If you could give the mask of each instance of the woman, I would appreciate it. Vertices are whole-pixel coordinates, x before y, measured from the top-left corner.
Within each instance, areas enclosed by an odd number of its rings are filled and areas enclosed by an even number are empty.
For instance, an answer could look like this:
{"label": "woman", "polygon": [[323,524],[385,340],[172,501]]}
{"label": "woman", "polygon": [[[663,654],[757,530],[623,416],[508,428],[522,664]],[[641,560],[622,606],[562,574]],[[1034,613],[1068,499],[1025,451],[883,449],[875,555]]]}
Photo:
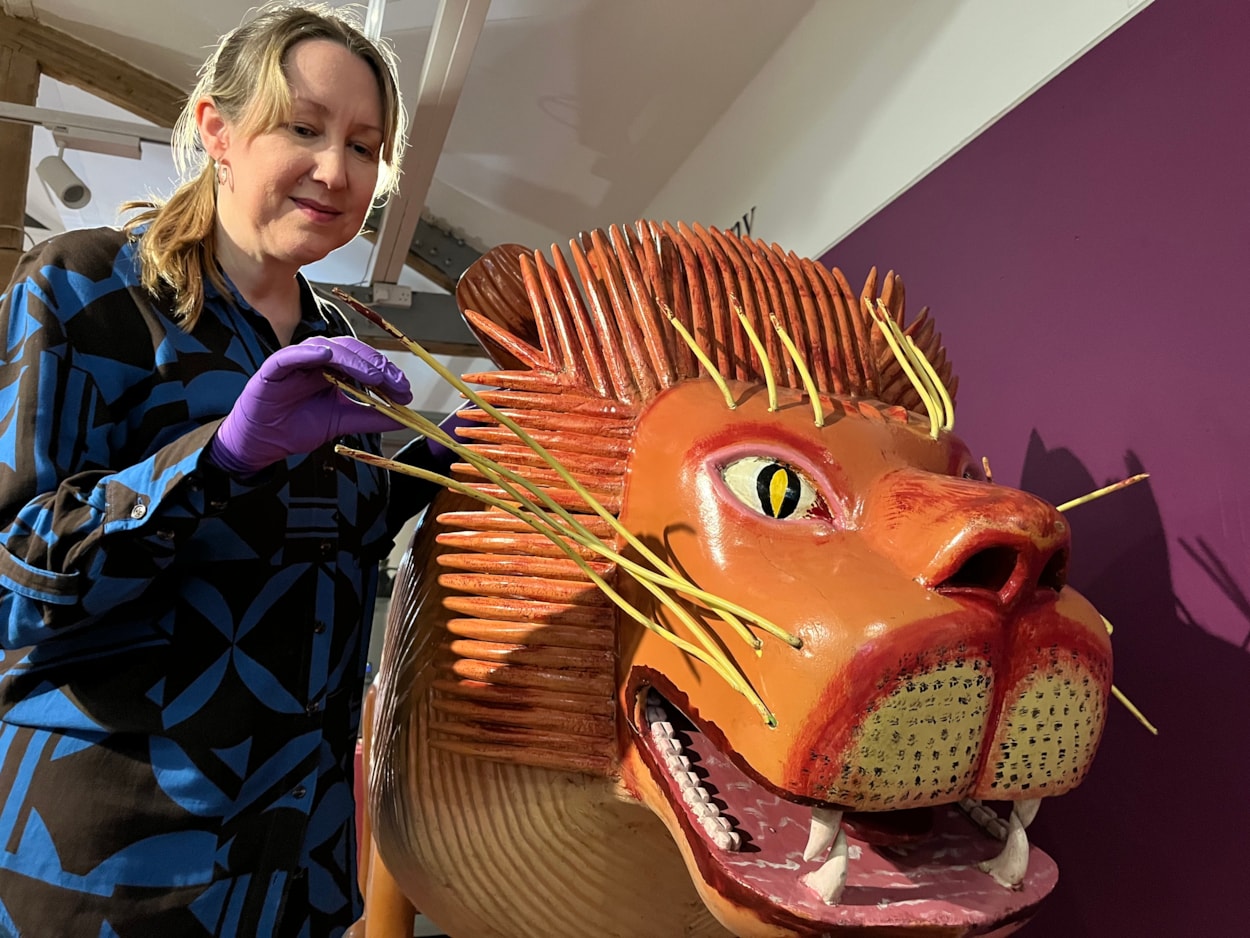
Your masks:
{"label": "woman", "polygon": [[125,230],[78,231],[53,238],[24,258],[0,304],[6,343],[0,367],[6,414],[0,432],[0,931],[27,936],[338,936],[358,915],[351,768],[378,560],[389,548],[386,478],[332,452],[336,438],[374,450],[391,421],[349,400],[323,380],[328,369],[406,403],[412,396],[399,369],[353,337],[339,313],[316,300],[299,270],[355,237],[375,196],[394,188],[404,129],[392,58],[336,12],[269,6],[224,39],[206,65],[176,131],[176,150],[193,172],[166,204],[147,204]]}

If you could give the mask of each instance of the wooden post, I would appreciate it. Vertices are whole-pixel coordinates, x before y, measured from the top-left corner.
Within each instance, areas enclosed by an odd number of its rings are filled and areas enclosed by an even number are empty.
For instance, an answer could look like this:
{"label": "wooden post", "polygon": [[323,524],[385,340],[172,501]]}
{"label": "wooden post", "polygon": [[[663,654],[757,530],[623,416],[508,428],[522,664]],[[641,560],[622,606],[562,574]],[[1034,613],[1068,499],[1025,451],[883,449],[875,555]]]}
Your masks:
{"label": "wooden post", "polygon": [[[4,167],[0,179],[0,293],[4,290],[23,251],[27,181],[30,173],[32,129],[29,125],[0,120],[0,167]],[[36,103],[39,79],[39,64],[33,57],[0,45],[0,100],[30,106]]]}

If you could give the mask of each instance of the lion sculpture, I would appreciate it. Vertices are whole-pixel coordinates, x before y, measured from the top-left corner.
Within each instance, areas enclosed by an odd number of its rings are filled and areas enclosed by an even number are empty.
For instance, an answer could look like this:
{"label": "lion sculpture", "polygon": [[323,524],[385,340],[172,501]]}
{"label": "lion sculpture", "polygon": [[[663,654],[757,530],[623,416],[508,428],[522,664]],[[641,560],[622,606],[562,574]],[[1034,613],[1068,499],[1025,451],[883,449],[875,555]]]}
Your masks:
{"label": "lion sculpture", "polygon": [[457,293],[465,317],[500,370],[464,378],[481,387],[451,489],[440,494],[405,554],[396,585],[367,739],[369,828],[375,848],[362,867],[368,936],[412,934],[403,896],[455,938],[629,938],[1006,935],[1020,927],[1057,881],[1057,867],[1024,833],[1041,800],[1071,791],[1087,773],[1101,734],[1111,685],[1111,647],[1101,615],[1066,584],[1070,534],[1061,514],[1038,498],[990,481],[952,429],[955,379],[927,310],[907,324],[901,279],[873,274],[856,295],[841,274],[767,244],[712,229],[645,223],[583,234],[550,257],[512,245],[494,249],[465,274]]}

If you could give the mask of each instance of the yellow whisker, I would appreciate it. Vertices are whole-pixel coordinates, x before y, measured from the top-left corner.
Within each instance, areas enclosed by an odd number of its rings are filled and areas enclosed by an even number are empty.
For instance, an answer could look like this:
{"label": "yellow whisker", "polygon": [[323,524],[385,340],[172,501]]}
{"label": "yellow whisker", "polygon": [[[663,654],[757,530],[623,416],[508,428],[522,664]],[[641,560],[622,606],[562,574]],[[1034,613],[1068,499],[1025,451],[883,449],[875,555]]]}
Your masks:
{"label": "yellow whisker", "polygon": [[1057,511],[1064,512],[1140,482],[1149,478],[1149,473],[1140,473],[1098,489],[1057,506]]}
{"label": "yellow whisker", "polygon": [[[568,472],[566,468],[512,419],[491,405],[421,346],[378,314],[343,291],[335,289],[335,295],[373,323],[398,340],[443,379],[495,420],[508,429],[548,465],[590,509],[651,564],[675,579],[681,579],[680,575],[631,532]],[[802,648],[802,640],[757,617],[757,624],[771,631],[795,648]],[[440,430],[440,442],[448,439]],[[800,362],[799,368],[806,373]]]}
{"label": "yellow whisker", "polygon": [[[1157,736],[1158,731],[1134,704],[1113,684],[1111,689],[1113,695],[1148,731]],[[1104,616],[1100,616],[1108,635],[1112,635],[1114,628],[1111,622]]]}
{"label": "yellow whisker", "polygon": [[667,305],[661,304],[661,309],[680,336],[684,340],[698,360],[721,391],[730,410],[736,409],[736,403],[728,387],[725,379],[717,369],[689,332]]}
{"label": "yellow whisker", "polygon": [[900,339],[902,334],[897,325],[886,311],[882,302],[878,300],[876,305],[869,304],[868,308],[872,317],[907,377],[921,398],[930,420],[930,436],[937,440],[942,419],[939,409],[939,405],[916,373]]}
{"label": "yellow whisker", "polygon": [[935,390],[940,399],[941,408],[943,412],[943,428],[952,432],[955,426],[953,401],[939,374],[910,336],[905,336],[907,348],[911,352],[914,359],[922,366],[922,370],[929,380],[931,390]]}
{"label": "yellow whisker", "polygon": [[806,365],[792,340],[775,315],[770,315],[770,321],[795,365],[803,382],[813,409],[816,427],[820,428],[825,425],[823,408],[816,386]]}
{"label": "yellow whisker", "polygon": [[[542,523],[541,516],[512,503],[483,492],[475,486],[437,473],[381,457],[340,444],[336,446],[336,452],[385,469],[432,481],[503,511],[521,520],[554,544],[585,573],[592,583],[623,612],[641,625],[705,664],[735,690],[747,697],[769,726],[776,726],[776,718],[734,665],[716,648],[701,648],[650,619],[618,593],[565,541],[570,533],[549,521]],[[652,584],[641,582],[645,588],[680,615],[690,616],[674,606],[673,601]],[[696,635],[702,630],[690,620]]]}
{"label": "yellow whisker", "polygon": [[769,402],[768,410],[775,413],[778,408],[776,382],[771,363],[765,348],[759,337],[734,296],[730,294],[730,302],[748,338],[760,359],[766,383]]}
{"label": "yellow whisker", "polygon": [[[567,533],[579,543],[621,566],[678,618],[713,656],[722,656],[722,652],[704,628],[671,597],[657,587],[667,587],[679,592],[699,594],[742,639],[758,654],[763,644],[732,614],[716,607],[726,602],[685,582],[652,572],[623,557],[582,526],[571,514],[530,481],[459,443],[427,419],[378,395],[376,400],[360,390],[329,375],[328,380],[358,400],[399,419],[414,429],[421,430],[450,448],[533,514],[542,518],[553,530],[557,527],[547,512],[515,489],[512,483],[522,486],[527,492],[543,501],[573,529]],[[529,520],[531,527],[550,537],[548,531],[540,529],[536,522]],[[733,667],[725,658],[724,667]],[[774,626],[774,632],[782,632]]]}
{"label": "yellow whisker", "polygon": [[[517,490],[516,485],[522,486],[528,494],[541,500],[577,531],[576,540],[602,555],[608,555],[633,575],[635,580],[652,594],[681,621],[711,655],[722,658],[723,654],[709,633],[670,596],[664,593],[653,581],[650,572],[621,557],[583,526],[565,509],[533,483],[496,462],[466,447],[460,454],[490,481],[499,486],[529,512],[552,528],[557,527],[547,509],[543,508]],[[739,634],[757,651],[760,646],[759,640],[748,632],[740,623],[736,623]],[[658,577],[666,585],[678,586],[667,578]],[[723,663],[726,668],[733,667],[725,657]],[[530,525],[538,529],[537,525],[531,520]]]}
{"label": "yellow whisker", "polygon": [[[556,459],[513,420],[490,404],[422,347],[375,312],[341,291],[335,290],[337,296],[399,341],[443,379],[491,417],[507,428],[547,464],[584,503],[645,559],[674,580],[681,580],[680,575],[626,528]],[[775,719],[741,674],[717,671],[727,682],[749,699],[771,725],[775,725]],[[434,425],[412,413],[405,424],[421,426],[427,424],[437,440],[452,445],[453,451],[472,462],[477,457],[470,449],[459,446]],[[802,646],[801,640],[758,617],[754,617],[758,624],[797,648]],[[709,644],[711,655],[721,653],[696,623],[693,633],[700,636]],[[752,644],[757,640],[747,632],[743,637]],[[382,409],[399,410],[388,402]],[[732,669],[732,665],[726,658],[725,667]]]}
{"label": "yellow whisker", "polygon": [[[900,331],[897,336],[901,340],[903,352],[915,370],[917,375],[924,387],[926,402],[932,400],[934,407],[933,420],[937,421],[937,429],[946,428],[948,421],[948,417],[942,397],[933,383],[925,367],[927,362],[923,363],[918,359],[914,345],[911,339]],[[931,434],[936,438],[936,432]]]}
{"label": "yellow whisker", "polygon": [[[519,494],[505,478],[518,485],[543,502],[573,528],[574,536],[580,543],[619,565],[637,580],[645,580],[698,599],[715,612],[759,654],[763,644],[738,619],[735,612],[777,637],[792,645],[798,640],[766,619],[724,599],[699,589],[684,579],[649,570],[624,557],[600,540],[538,486],[516,473],[466,447],[430,421],[405,407],[393,404],[380,395],[373,397],[327,374],[327,379],[361,402],[380,410],[436,440],[476,467],[489,479],[532,510],[547,517],[546,511]],[[711,648],[712,641],[695,622],[689,621],[687,626]],[[689,618],[685,611],[669,604],[668,597],[659,597],[684,621]]]}
{"label": "yellow whisker", "polygon": [[987,456],[983,456],[982,461],[983,469],[988,483],[993,483],[993,477],[989,459]]}
{"label": "yellow whisker", "polygon": [[1158,736],[1158,730],[1124,694],[1114,685],[1112,685],[1112,693],[1119,702],[1128,709],[1131,714],[1149,731],[1154,735]]}

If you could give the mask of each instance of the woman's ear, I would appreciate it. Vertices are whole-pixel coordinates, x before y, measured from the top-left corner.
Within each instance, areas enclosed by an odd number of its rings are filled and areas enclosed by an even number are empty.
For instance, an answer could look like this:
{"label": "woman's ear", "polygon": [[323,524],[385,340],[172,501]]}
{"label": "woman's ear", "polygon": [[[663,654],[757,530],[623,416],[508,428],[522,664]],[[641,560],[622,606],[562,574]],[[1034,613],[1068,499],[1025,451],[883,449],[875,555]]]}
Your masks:
{"label": "woman's ear", "polygon": [[205,96],[197,101],[194,110],[194,114],[202,145],[209,158],[214,161],[219,161],[227,152],[229,141],[229,129],[226,121],[211,97]]}

